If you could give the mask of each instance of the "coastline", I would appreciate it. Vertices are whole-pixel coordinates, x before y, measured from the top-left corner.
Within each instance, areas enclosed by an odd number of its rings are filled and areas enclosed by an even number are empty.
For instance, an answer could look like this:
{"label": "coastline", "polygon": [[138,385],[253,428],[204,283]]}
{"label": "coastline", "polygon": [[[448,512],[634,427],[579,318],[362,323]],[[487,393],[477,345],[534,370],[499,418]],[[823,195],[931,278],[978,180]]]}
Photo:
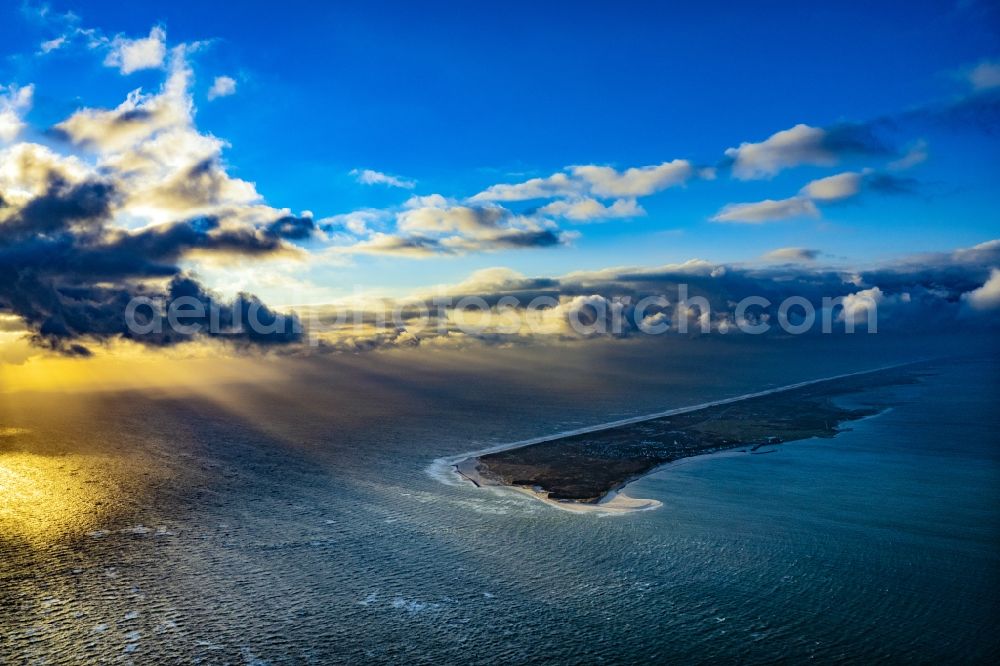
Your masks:
{"label": "coastline", "polygon": [[578,514],[589,513],[599,515],[616,515],[657,509],[662,506],[662,502],[649,498],[638,498],[628,495],[623,491],[626,487],[644,478],[672,468],[709,459],[746,455],[750,455],[749,450],[737,447],[686,457],[662,464],[644,473],[629,479],[618,487],[610,491],[598,503],[588,503],[551,499],[544,493],[524,486],[510,485],[491,482],[479,476],[475,470],[462,470],[457,467],[476,458],[468,458],[451,467],[454,475],[464,480],[463,485],[471,484],[477,488],[501,491],[512,491],[529,497],[561,510]]}
{"label": "coastline", "polygon": [[576,513],[620,514],[658,508],[663,505],[656,500],[629,497],[622,490],[635,481],[673,466],[720,455],[739,455],[750,452],[739,451],[740,444],[729,448],[681,458],[658,466],[629,479],[610,491],[596,503],[589,503],[551,499],[543,492],[527,487],[498,483],[480,476],[474,463],[481,456],[552,441],[577,435],[593,433],[652,420],[678,415],[789,391],[821,383],[881,372],[922,362],[927,359],[920,359],[915,361],[893,364],[872,369],[814,379],[732,397],[599,424],[515,442],[507,443],[457,455],[435,459],[425,470],[428,475],[447,485],[471,485],[478,488],[484,487],[513,490],[560,509]]}
{"label": "coastline", "polygon": [[546,493],[523,486],[503,484],[481,476],[475,464],[477,457],[469,457],[451,466],[454,473],[478,488],[514,491],[528,496],[561,510],[578,513],[617,514],[659,508],[663,503],[652,499],[633,498],[621,492],[623,487],[634,480],[630,480],[620,488],[611,490],[598,503],[586,503],[556,500],[549,498]]}

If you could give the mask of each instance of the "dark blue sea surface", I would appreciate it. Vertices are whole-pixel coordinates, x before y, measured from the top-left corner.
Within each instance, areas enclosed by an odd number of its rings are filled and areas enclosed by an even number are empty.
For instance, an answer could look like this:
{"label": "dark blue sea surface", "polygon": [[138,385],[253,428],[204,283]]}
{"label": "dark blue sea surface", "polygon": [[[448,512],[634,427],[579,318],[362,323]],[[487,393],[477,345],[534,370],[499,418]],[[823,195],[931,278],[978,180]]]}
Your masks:
{"label": "dark blue sea surface", "polygon": [[[844,400],[890,406],[879,415],[850,423],[834,438],[781,444],[774,453],[698,457],[630,484],[627,494],[662,501],[662,508],[615,517],[566,513],[517,493],[444,483],[426,472],[434,459],[513,440],[880,364],[885,354],[844,359],[767,352],[750,361],[669,359],[626,368],[618,357],[578,370],[575,357],[534,377],[491,379],[486,367],[454,369],[418,364],[400,375],[398,361],[351,361],[351,386],[335,390],[315,378],[298,389],[259,387],[224,406],[172,395],[107,397],[88,422],[101,424],[103,441],[122,441],[161,459],[172,480],[126,505],[121,518],[78,538],[39,546],[9,542],[0,553],[0,663],[355,663],[377,661],[419,663],[760,663],[781,660],[997,661],[1000,650],[994,619],[1000,615],[1000,390],[996,357],[983,356],[921,365],[917,383],[871,390]],[[7,421],[35,432],[73,428],[73,419],[48,422],[8,410]]]}

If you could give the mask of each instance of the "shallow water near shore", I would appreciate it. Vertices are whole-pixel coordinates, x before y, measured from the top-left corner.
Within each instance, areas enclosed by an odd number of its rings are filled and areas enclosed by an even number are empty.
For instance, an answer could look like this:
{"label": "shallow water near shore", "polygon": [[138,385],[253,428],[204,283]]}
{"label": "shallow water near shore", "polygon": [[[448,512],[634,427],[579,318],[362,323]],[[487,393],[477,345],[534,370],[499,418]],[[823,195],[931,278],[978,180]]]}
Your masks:
{"label": "shallow water near shore", "polygon": [[[417,408],[375,429],[348,429],[344,412],[309,419],[271,416],[264,425],[233,427],[215,410],[172,397],[105,404],[106,440],[124,441],[160,462],[154,469],[106,468],[111,478],[168,470],[147,497],[129,496],[75,539],[33,542],[4,535],[0,581],[0,662],[173,661],[212,663],[356,663],[360,660],[493,663],[498,660],[567,663],[706,662],[714,660],[836,659],[987,660],[1000,654],[992,619],[1000,608],[1000,457],[996,359],[933,364],[918,384],[876,389],[893,407],[829,439],[784,444],[769,455],[722,455],[684,461],[629,485],[627,494],[662,502],[660,509],[610,517],[570,514],[513,493],[440,483],[424,471],[438,457],[585,425],[594,407],[556,396],[504,394],[507,413],[468,423],[472,405],[442,407],[432,416]],[[724,396],[707,385],[654,396],[609,398],[605,421]],[[730,387],[731,394],[832,373],[818,367],[790,371],[747,368],[744,387]],[[42,424],[6,416],[38,436],[73,422]],[[279,410],[277,393],[242,409]],[[362,420],[363,404],[346,411]],[[309,447],[324,432],[323,450]]]}

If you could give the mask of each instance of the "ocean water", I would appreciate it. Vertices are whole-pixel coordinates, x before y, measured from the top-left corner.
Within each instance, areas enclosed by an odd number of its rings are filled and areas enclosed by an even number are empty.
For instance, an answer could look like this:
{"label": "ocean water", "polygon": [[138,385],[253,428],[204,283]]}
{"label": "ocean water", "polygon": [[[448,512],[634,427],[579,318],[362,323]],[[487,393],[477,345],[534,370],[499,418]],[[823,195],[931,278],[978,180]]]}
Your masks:
{"label": "ocean water", "polygon": [[[202,395],[115,393],[84,398],[10,397],[0,410],[1,426],[20,429],[0,442],[0,461],[45,459],[64,484],[74,501],[53,505],[67,519],[48,531],[24,525],[0,539],[0,663],[442,663],[605,663],[818,660],[993,661],[1000,656],[994,621],[1000,610],[1000,385],[997,358],[983,355],[922,365],[920,381],[851,397],[893,406],[830,439],[789,443],[766,455],[722,455],[678,464],[630,485],[627,494],[662,501],[661,509],[610,517],[566,513],[515,493],[440,482],[426,471],[435,458],[495,444],[900,360],[915,351],[895,345],[836,354],[775,344],[748,353],[721,343],[650,356],[650,349],[619,346],[535,358],[510,351],[477,363],[457,363],[455,357],[352,359],[290,367],[291,384],[206,390]],[[90,491],[103,495],[98,510],[83,511]]]}

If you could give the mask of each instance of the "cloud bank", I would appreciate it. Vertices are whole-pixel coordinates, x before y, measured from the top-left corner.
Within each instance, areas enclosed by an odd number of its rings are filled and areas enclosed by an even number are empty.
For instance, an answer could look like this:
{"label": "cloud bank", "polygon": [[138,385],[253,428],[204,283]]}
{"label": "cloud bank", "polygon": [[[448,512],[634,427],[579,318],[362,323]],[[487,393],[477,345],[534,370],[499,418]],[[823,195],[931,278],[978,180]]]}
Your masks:
{"label": "cloud bank", "polygon": [[[358,351],[397,346],[449,346],[473,344],[525,344],[647,334],[735,334],[743,326],[771,325],[770,333],[782,336],[780,304],[791,296],[813,304],[818,318],[830,321],[833,333],[873,330],[883,333],[933,333],[942,335],[963,330],[997,330],[1000,323],[1000,240],[953,252],[914,256],[904,260],[855,272],[814,265],[822,252],[804,248],[782,248],[764,256],[773,266],[727,265],[697,260],[655,267],[629,267],[572,273],[557,277],[530,277],[502,267],[478,271],[463,282],[413,294],[408,298],[316,307],[302,311],[315,345],[310,349]],[[747,297],[765,300],[740,314],[737,305]],[[788,315],[790,323],[799,324],[795,313]],[[819,322],[809,333],[821,332]]]}

